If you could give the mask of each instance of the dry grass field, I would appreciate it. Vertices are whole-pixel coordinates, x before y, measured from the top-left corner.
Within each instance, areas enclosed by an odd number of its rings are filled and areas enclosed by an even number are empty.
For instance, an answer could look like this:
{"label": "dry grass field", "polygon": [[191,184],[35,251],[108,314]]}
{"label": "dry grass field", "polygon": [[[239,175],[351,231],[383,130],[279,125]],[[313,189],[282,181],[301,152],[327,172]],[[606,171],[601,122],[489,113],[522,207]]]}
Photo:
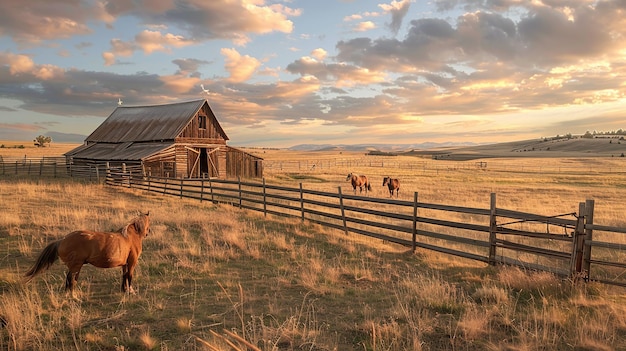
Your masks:
{"label": "dry grass field", "polygon": [[[626,350],[626,296],[623,289],[592,283],[575,283],[544,273],[525,272],[515,268],[495,267],[422,250],[412,253],[406,248],[289,219],[268,217],[226,206],[106,186],[51,179],[0,179],[0,319],[0,350],[246,350],[245,341],[263,350]],[[345,179],[347,172],[365,173],[372,178],[372,196],[388,197],[382,185],[383,175],[402,179],[400,198],[412,199],[416,191],[423,202],[488,208],[490,192],[498,193],[498,207],[551,215],[576,211],[578,203],[588,198],[596,199],[596,222],[626,227],[624,198],[626,194],[623,159],[604,158],[536,159],[489,159],[487,169],[476,169],[472,163],[437,161],[436,171],[430,159],[406,157],[395,164],[420,164],[412,169],[372,166],[324,167],[323,161],[299,171],[266,169],[266,182],[332,191],[342,186],[342,192],[352,192]],[[138,294],[128,296],[118,292],[122,270],[84,267],[78,285],[78,301],[63,294],[64,266],[59,263],[27,285],[21,277],[47,243],[77,229],[113,230],[119,228],[140,211],[150,210],[153,227],[145,242],[134,282]],[[363,159],[362,153],[299,153],[280,150],[250,150],[269,161]],[[540,165],[557,171],[535,172]],[[568,170],[572,167],[582,172],[558,171],[559,165]],[[623,171],[598,172],[598,168]]]}
{"label": "dry grass field", "polygon": [[65,143],[58,143],[54,142],[44,147],[38,147],[34,146],[33,142],[19,141],[4,141],[0,140],[0,156],[13,158],[20,157],[28,157],[32,158],[41,157],[54,157],[61,156],[66,152],[80,145],[81,144]]}

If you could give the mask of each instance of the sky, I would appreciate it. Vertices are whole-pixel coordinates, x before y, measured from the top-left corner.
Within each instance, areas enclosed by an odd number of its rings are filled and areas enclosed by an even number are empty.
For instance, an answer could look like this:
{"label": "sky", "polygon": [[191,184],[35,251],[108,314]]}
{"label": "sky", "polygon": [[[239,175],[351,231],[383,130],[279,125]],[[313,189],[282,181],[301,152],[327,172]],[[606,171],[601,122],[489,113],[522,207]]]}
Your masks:
{"label": "sky", "polygon": [[124,106],[152,105],[205,98],[234,146],[287,147],[302,144],[407,144],[435,142],[493,143],[626,128],[626,0],[391,0],[275,0],[1,0],[0,5],[0,140],[31,140],[40,135],[89,135],[117,108],[119,99]]}

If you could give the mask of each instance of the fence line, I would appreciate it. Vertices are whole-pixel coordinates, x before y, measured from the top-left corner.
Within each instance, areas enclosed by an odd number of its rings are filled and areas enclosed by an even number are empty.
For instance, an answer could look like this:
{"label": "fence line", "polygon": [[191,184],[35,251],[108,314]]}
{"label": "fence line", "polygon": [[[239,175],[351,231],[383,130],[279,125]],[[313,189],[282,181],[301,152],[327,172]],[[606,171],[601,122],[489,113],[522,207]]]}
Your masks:
{"label": "fence line", "polygon": [[283,160],[277,161],[263,160],[264,169],[270,172],[313,172],[326,169],[343,168],[364,168],[362,167],[401,169],[419,171],[423,173],[437,173],[446,171],[471,170],[481,169],[497,172],[538,173],[597,174],[626,174],[626,167],[614,167],[600,168],[592,166],[587,167],[573,166],[557,166],[543,165],[537,166],[521,165],[513,163],[505,164],[486,161],[465,162],[450,160],[431,160],[423,159],[419,161],[413,161],[397,160],[392,157],[370,156],[351,158],[335,158],[312,160]]}
{"label": "fence line", "polygon": [[340,186],[337,193],[304,189],[301,182],[298,189],[270,184],[236,180],[204,179],[172,179],[148,176],[138,172],[123,172],[109,167],[105,184],[138,189],[168,195],[218,203],[227,203],[241,208],[278,216],[297,218],[327,227],[399,244],[414,249],[421,248],[491,264],[509,264],[549,272],[574,279],[580,278],[626,287],[626,278],[622,278],[626,246],[625,239],[610,242],[593,240],[595,232],[609,233],[614,237],[626,233],[626,228],[611,227],[593,223],[593,200],[579,203],[579,212],[552,216],[546,216],[500,208],[496,207],[496,194],[492,194],[489,208],[474,208],[419,202],[417,192],[413,201],[364,197],[342,193]]}
{"label": "fence line", "polygon": [[67,162],[66,158],[61,156],[55,157],[41,157],[37,158],[19,157],[0,157],[0,175],[13,176],[34,176],[60,178],[64,178],[75,177],[92,181],[99,181],[105,177],[105,167],[96,163],[78,166]]}

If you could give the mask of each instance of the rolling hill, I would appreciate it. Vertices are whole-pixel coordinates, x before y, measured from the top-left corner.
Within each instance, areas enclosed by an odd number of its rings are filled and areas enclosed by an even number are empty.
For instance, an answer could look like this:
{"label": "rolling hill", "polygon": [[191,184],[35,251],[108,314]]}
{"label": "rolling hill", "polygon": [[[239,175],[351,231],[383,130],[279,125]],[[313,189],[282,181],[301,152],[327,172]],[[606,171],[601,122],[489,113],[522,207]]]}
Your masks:
{"label": "rolling hill", "polygon": [[405,155],[430,155],[435,159],[466,160],[484,158],[538,157],[623,157],[626,153],[626,141],[622,138],[557,138],[553,139],[546,139],[528,140],[463,147],[436,148],[423,150],[413,150],[401,154]]}

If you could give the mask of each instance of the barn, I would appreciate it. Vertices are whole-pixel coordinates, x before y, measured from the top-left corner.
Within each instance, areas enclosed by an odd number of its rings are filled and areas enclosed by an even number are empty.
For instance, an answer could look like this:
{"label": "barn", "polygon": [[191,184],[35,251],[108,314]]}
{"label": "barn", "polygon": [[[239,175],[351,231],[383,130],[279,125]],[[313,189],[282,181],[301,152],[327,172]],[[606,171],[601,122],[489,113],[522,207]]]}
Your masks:
{"label": "barn", "polygon": [[107,119],[88,136],[82,145],[64,154],[68,167],[77,172],[104,170],[107,164],[117,167],[122,166],[139,169],[147,175],[174,178],[199,178],[204,177],[227,178],[240,177],[251,178],[263,176],[262,159],[244,151],[227,145],[228,138],[211,109],[206,99],[166,104],[145,106],[118,106]]}

